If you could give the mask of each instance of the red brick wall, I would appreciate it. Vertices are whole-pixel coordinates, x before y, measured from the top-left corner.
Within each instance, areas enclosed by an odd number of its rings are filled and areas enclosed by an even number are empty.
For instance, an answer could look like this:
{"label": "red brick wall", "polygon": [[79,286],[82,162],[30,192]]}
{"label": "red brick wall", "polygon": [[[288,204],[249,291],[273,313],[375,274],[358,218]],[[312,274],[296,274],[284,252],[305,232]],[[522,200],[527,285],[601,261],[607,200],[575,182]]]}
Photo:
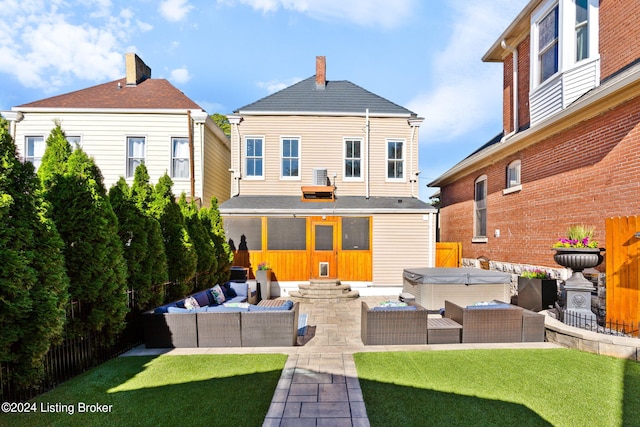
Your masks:
{"label": "red brick wall", "polygon": [[637,25],[640,21],[640,1],[634,0],[601,0],[599,16],[600,24],[599,49],[601,57],[601,78],[605,78],[627,65],[640,58],[640,32]]}
{"label": "red brick wall", "polygon": [[[640,97],[614,109],[553,136],[441,189],[441,241],[462,241],[464,258],[486,257],[492,260],[558,267],[553,260],[551,246],[570,224],[583,223],[596,226],[597,240],[604,246],[605,217],[635,215],[640,212]],[[473,203],[475,179],[484,174],[488,175],[487,225],[488,243],[470,243],[473,236]],[[507,165],[517,157],[522,161],[522,191],[504,195]],[[493,237],[496,229],[500,230],[500,238]]]}
{"label": "red brick wall", "polygon": [[[530,53],[529,36],[517,47],[518,55],[518,128],[530,122],[529,108],[529,86],[530,66],[529,57]],[[514,130],[513,121],[513,58],[511,53],[503,62],[503,129],[506,135]]]}

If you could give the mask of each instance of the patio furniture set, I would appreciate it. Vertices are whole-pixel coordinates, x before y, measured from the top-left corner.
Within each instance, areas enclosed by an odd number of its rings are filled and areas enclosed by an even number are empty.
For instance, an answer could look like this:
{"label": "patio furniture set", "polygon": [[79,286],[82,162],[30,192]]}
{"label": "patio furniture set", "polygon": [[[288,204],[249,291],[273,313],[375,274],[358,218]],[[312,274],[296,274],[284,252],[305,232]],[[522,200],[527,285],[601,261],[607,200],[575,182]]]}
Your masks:
{"label": "patio furniture set", "polygon": [[[268,304],[253,305],[247,302],[249,291],[247,282],[232,282],[227,285],[217,286],[227,294],[221,299],[216,287],[196,293],[185,298],[143,313],[143,325],[146,348],[205,347],[243,347],[292,346],[296,344],[298,331],[299,304],[291,301],[281,301],[278,305]],[[194,307],[193,300],[197,302]]]}
{"label": "patio furniture set", "polygon": [[361,337],[364,345],[446,344],[452,343],[543,342],[545,338],[544,315],[509,304],[498,301],[493,301],[487,304],[479,305],[461,306],[446,300],[443,316],[432,314],[422,306],[414,302],[408,302],[406,307],[371,307],[364,301],[361,306]]}

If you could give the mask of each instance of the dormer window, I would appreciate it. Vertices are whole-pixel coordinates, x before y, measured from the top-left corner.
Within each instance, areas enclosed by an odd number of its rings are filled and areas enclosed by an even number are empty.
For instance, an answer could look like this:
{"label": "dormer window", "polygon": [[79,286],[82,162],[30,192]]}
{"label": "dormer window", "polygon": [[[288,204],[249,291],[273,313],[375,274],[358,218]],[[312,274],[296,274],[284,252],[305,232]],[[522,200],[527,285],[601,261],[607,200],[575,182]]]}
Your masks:
{"label": "dormer window", "polygon": [[558,71],[558,52],[559,48],[558,43],[558,5],[555,5],[540,21],[538,25],[538,39],[539,51],[538,56],[540,76],[538,81],[544,82]]}

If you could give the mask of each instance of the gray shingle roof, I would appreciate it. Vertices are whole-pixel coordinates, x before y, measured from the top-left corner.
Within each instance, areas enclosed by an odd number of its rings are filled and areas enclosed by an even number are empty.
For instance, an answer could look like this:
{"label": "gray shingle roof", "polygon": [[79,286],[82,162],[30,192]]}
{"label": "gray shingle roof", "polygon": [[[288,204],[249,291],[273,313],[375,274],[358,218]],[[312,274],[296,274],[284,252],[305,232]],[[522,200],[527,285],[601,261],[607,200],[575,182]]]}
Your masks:
{"label": "gray shingle roof", "polygon": [[240,213],[244,214],[251,213],[258,215],[263,214],[287,214],[307,212],[312,212],[318,214],[371,213],[396,213],[400,212],[411,213],[427,213],[435,211],[434,207],[416,198],[406,197],[372,197],[368,198],[357,196],[347,196],[337,197],[334,202],[302,202],[300,196],[284,196],[266,195],[264,196],[238,196],[227,200],[219,206],[220,212],[224,214]]}
{"label": "gray shingle roof", "polygon": [[282,90],[236,110],[235,113],[293,112],[304,113],[357,113],[364,114],[367,107],[371,115],[390,115],[417,116],[415,113],[388,100],[372,93],[348,81],[327,81],[325,89],[316,89],[315,75]]}

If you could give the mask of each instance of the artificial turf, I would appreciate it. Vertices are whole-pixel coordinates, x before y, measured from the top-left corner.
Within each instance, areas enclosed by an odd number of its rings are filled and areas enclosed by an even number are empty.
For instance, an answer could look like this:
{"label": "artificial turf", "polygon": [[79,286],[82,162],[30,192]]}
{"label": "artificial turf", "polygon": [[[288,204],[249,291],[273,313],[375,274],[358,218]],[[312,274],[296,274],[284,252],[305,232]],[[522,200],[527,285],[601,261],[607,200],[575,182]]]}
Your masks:
{"label": "artificial turf", "polygon": [[372,426],[400,425],[461,426],[640,426],[640,363],[568,349],[522,350],[500,350],[359,353],[354,355],[368,417]]}
{"label": "artificial turf", "polygon": [[[31,413],[0,413],[0,426],[160,426],[177,425],[200,426],[262,426],[286,360],[286,355],[276,354],[255,355],[196,355],[145,357],[122,357],[111,360],[61,385],[29,402]],[[26,406],[21,402],[23,412]]]}

